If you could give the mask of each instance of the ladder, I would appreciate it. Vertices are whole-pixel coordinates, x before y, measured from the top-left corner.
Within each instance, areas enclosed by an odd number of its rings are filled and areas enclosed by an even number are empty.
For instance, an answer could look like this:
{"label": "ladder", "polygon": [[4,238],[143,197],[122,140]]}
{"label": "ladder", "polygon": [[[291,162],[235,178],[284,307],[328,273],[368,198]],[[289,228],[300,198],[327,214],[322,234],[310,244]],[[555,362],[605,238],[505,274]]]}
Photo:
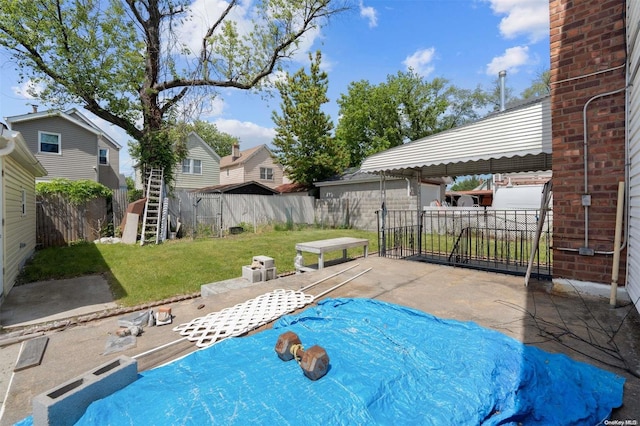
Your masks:
{"label": "ladder", "polygon": [[145,194],[146,200],[143,219],[141,236],[140,241],[140,245],[154,241],[157,245],[161,239],[162,208],[163,184],[163,173],[162,169],[151,169],[148,175],[146,185],[146,192]]}

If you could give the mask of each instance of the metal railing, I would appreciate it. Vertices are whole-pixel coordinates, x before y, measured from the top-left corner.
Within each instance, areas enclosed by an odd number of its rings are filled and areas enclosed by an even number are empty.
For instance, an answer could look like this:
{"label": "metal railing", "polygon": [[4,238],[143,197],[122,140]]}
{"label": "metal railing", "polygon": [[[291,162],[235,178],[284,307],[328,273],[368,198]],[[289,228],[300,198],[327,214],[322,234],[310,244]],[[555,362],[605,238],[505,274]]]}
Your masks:
{"label": "metal railing", "polygon": [[[424,261],[520,275],[525,275],[536,235],[537,226],[540,210],[496,210],[480,208],[463,209],[459,208],[438,208],[421,211],[419,215],[416,211],[396,210],[378,211],[378,239],[380,256]],[[552,259],[551,243],[552,233],[552,215],[549,211],[540,238],[539,249],[536,254],[532,272],[533,277],[547,279],[551,277]]]}

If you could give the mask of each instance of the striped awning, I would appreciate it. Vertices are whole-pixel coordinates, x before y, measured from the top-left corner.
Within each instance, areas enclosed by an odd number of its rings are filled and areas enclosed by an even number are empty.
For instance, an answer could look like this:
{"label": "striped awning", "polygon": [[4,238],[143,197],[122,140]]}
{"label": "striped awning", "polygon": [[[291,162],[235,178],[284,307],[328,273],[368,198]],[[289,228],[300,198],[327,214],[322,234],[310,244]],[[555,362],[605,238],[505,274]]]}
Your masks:
{"label": "striped awning", "polygon": [[390,176],[413,177],[420,171],[422,178],[435,177],[540,171],[551,170],[551,158],[552,146],[550,97],[536,99],[498,113],[492,114],[476,122],[420,139],[367,157],[360,168],[361,172],[385,174]]}

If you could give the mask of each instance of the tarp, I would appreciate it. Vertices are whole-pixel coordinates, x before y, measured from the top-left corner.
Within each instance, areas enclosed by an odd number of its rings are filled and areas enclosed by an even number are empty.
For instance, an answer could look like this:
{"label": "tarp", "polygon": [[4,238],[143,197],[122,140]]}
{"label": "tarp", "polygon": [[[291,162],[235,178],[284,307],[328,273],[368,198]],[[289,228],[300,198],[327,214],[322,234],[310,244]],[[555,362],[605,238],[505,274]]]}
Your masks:
{"label": "tarp", "polygon": [[[377,424],[464,425],[521,423],[528,425],[598,424],[622,403],[624,378],[560,354],[552,354],[521,343],[499,332],[481,327],[473,323],[441,319],[417,310],[369,299],[328,299],[298,315],[282,317],[271,329],[246,337],[229,339],[162,367],[142,373],[138,380],[122,390],[90,405],[79,425],[202,424],[331,424],[360,425]],[[297,333],[306,347],[318,344],[326,349],[331,360],[328,374],[315,382],[307,379],[295,361],[283,362],[275,355],[274,346],[279,335],[287,329]]]}

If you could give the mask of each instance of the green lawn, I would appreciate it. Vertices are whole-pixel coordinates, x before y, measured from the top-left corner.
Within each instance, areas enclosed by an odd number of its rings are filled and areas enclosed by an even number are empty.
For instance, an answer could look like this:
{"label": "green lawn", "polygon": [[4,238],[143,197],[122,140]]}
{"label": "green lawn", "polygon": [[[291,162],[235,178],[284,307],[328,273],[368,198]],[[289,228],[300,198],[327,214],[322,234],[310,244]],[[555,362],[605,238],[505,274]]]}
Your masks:
{"label": "green lawn", "polygon": [[[308,229],[297,231],[272,231],[257,233],[246,233],[219,238],[199,239],[184,239],[169,241],[159,245],[140,245],[82,243],[60,248],[49,248],[37,252],[32,261],[27,264],[21,277],[21,283],[102,273],[107,277],[117,302],[126,307],[199,291],[200,285],[242,276],[242,265],[249,265],[254,255],[264,255],[274,258],[278,274],[294,271],[295,243],[346,236],[366,238],[370,241],[369,251],[374,253],[378,250],[376,233],[349,229]],[[305,264],[317,263],[317,256],[305,254]],[[362,248],[348,251],[349,256],[362,255]],[[327,255],[327,260],[342,256],[340,251]]]}

